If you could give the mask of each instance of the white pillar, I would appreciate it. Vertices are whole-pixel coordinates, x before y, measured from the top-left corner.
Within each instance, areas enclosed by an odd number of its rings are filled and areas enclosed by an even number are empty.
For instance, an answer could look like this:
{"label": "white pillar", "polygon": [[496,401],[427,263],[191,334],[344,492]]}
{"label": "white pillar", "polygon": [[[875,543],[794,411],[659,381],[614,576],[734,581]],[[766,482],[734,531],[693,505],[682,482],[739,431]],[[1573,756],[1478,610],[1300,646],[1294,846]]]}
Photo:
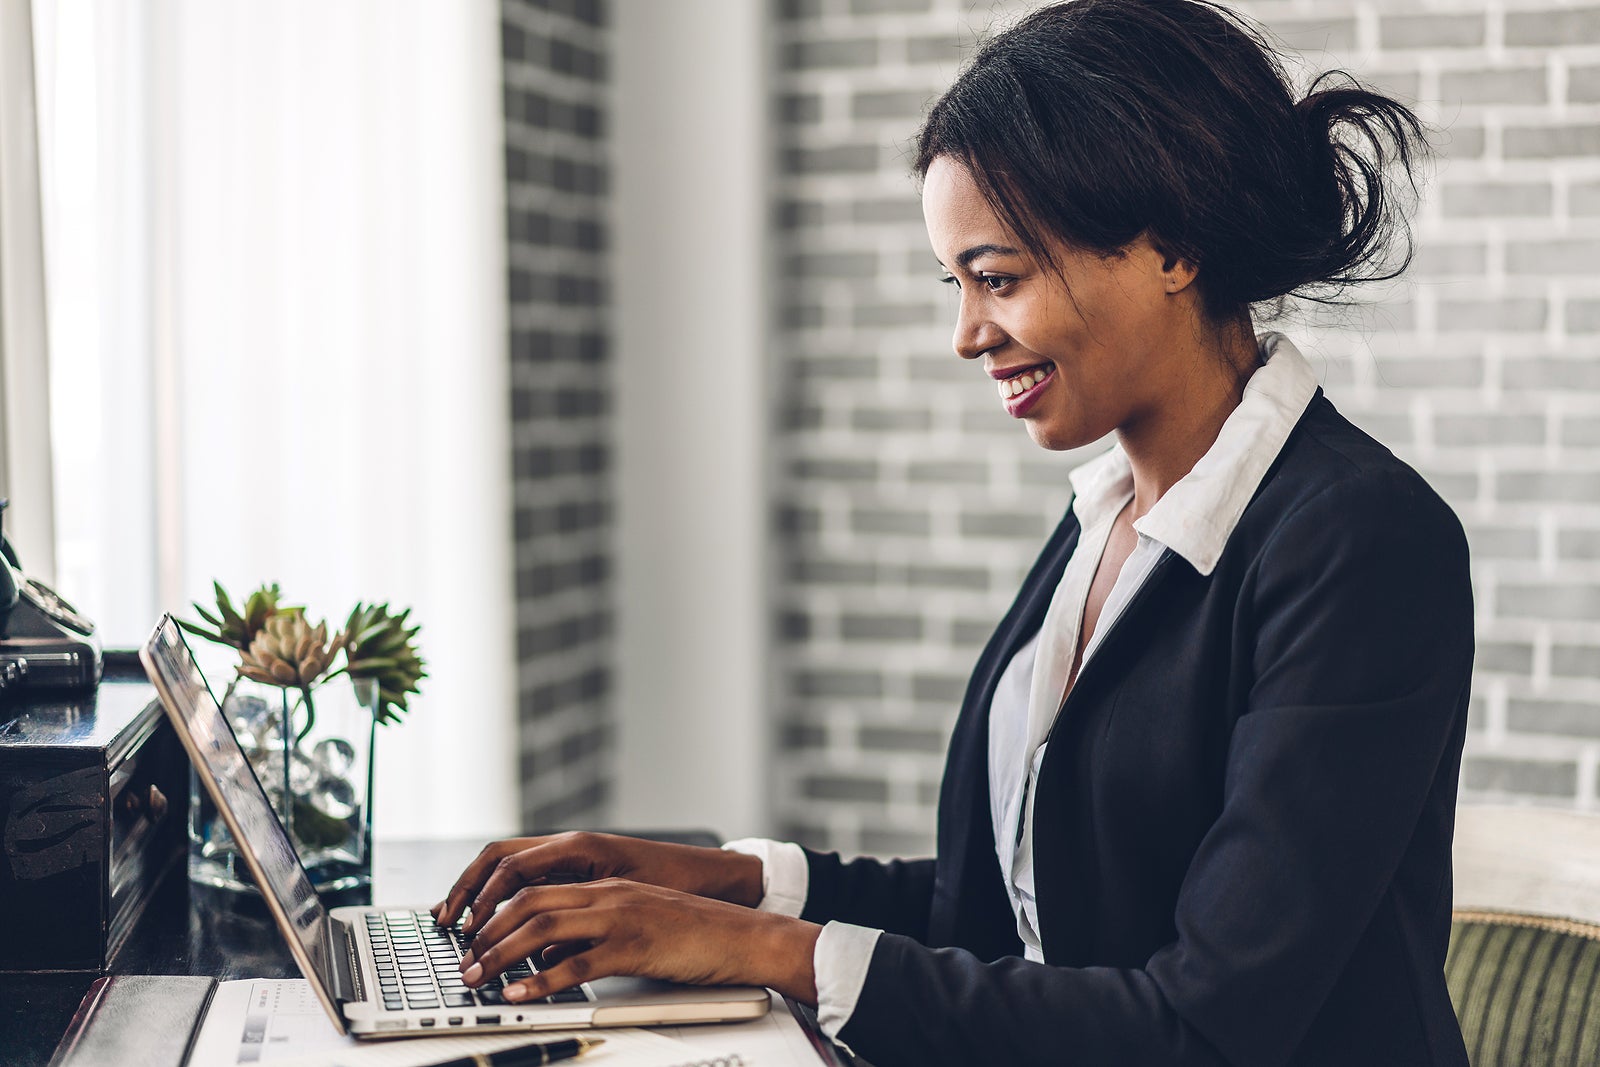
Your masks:
{"label": "white pillar", "polygon": [[27,2],[0,3],[0,495],[12,499],[4,521],[5,531],[30,575],[54,582],[55,547],[47,344],[47,326],[31,7]]}
{"label": "white pillar", "polygon": [[617,342],[614,366],[617,438],[618,657],[615,696],[619,745],[614,821],[630,827],[706,826],[729,837],[768,831],[767,564],[768,344],[766,218],[767,107],[765,3],[719,0],[617,0],[615,11],[615,215]]}

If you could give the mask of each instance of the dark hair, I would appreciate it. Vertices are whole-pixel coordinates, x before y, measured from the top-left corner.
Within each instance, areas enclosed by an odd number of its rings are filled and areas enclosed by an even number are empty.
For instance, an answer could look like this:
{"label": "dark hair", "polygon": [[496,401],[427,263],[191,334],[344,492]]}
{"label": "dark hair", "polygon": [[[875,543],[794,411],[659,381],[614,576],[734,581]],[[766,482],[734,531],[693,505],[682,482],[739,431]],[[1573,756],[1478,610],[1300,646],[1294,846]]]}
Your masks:
{"label": "dark hair", "polygon": [[[1410,233],[1389,170],[1397,160],[1415,195],[1414,160],[1428,153],[1427,129],[1411,110],[1337,70],[1320,75],[1297,104],[1277,50],[1243,18],[1208,0],[1076,0],[1039,9],[985,43],[932,109],[918,135],[915,171],[922,177],[935,158],[946,155],[968,167],[987,201],[1033,254],[1051,267],[1059,266],[1042,234],[1100,255],[1113,254],[1146,231],[1157,249],[1195,264],[1204,314],[1220,325],[1258,304],[1292,295],[1336,304],[1349,283],[1397,277],[1411,260]],[[1404,251],[1397,261],[1389,249],[1398,234]]]}

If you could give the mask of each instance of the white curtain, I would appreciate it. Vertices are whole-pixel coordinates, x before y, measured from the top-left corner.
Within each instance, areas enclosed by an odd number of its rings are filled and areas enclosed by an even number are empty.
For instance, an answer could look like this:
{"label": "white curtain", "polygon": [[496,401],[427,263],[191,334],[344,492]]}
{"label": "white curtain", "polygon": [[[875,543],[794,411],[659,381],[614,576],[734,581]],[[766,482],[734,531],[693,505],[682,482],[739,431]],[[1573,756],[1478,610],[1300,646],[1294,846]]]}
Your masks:
{"label": "white curtain", "polygon": [[[208,599],[213,576],[237,594],[266,579],[337,626],[357,599],[411,607],[431,674],[406,724],[379,733],[376,817],[379,837],[502,834],[514,829],[516,764],[504,229],[497,3],[453,0],[169,0],[129,6],[117,0],[36,0],[41,44],[64,80],[92,39],[95,115],[71,106],[67,80],[53,89],[57,147],[93,126],[95,191],[70,203],[46,201],[57,346],[53,376],[63,593],[103,624],[112,643],[136,642],[161,609],[190,615],[189,601]],[[93,425],[93,463],[69,462],[82,448],[62,439]],[[82,225],[81,211],[95,212],[88,245],[49,240]],[[53,189],[81,184],[57,162]],[[57,277],[78,247],[80,279]]]}

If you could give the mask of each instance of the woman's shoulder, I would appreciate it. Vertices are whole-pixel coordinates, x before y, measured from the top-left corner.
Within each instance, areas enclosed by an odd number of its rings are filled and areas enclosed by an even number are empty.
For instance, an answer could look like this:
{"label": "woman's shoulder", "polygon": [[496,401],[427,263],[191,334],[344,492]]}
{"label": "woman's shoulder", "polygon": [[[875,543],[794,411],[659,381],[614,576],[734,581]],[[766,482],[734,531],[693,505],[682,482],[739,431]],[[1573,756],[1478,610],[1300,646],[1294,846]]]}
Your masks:
{"label": "woman's shoulder", "polygon": [[1253,526],[1257,538],[1270,538],[1271,531],[1293,525],[1299,537],[1311,528],[1333,537],[1365,530],[1382,532],[1395,541],[1425,541],[1443,549],[1465,550],[1465,535],[1457,515],[1419,472],[1341,414],[1319,389],[1287,441],[1241,523]]}

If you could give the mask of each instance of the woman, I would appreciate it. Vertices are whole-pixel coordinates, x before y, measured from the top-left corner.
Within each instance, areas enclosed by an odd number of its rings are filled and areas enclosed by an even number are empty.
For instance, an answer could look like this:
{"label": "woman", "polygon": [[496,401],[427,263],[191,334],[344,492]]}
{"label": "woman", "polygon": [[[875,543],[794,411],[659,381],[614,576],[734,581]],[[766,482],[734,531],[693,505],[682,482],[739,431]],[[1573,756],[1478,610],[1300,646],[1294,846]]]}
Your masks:
{"label": "woman", "polygon": [[[877,1064],[1466,1064],[1442,971],[1451,920],[1450,845],[1474,639],[1466,547],[1459,522],[1419,476],[1334,411],[1302,356],[1279,334],[1254,335],[1251,307],[1397,271],[1385,269],[1388,235],[1402,227],[1385,169],[1409,172],[1422,127],[1404,106],[1348,83],[1319,83],[1297,104],[1269,50],[1225,10],[1192,0],[1082,0],[1038,10],[985,46],[931,113],[918,139],[929,240],[961,297],[953,347],[997,382],[1003,405],[1045,449],[1070,449],[1114,433],[1115,448],[1072,474],[1073,501],[976,667],[951,743],[940,800],[937,860],[852,862],[771,842],[738,842],[721,853],[583,834],[491,844],[435,910],[447,922],[472,906],[469,985],[521,955],[551,948],[559,961],[517,991],[533,997],[586,978],[621,972],[697,982],[762,983],[817,1006],[825,1029]],[[552,873],[589,881],[547,885]]]}

